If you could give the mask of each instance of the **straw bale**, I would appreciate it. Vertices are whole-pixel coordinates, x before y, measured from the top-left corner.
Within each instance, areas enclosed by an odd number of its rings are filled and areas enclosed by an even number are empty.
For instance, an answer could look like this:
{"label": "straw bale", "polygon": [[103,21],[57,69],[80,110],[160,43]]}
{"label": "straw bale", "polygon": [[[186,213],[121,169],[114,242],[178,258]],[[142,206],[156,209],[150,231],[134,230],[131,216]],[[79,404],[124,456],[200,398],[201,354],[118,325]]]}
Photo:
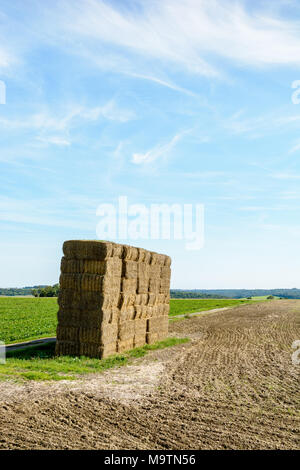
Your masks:
{"label": "straw bale", "polygon": [[141,306],[141,317],[139,318],[148,318],[149,314],[148,316],[148,311],[149,307],[147,306]]}
{"label": "straw bale", "polygon": [[169,256],[165,255],[165,259],[164,266],[170,267],[171,265],[171,258]]}
{"label": "straw bale", "polygon": [[80,354],[91,357],[106,357],[117,352],[122,352],[149,342],[154,342],[167,335],[170,290],[171,261],[169,257],[139,248],[107,242],[74,240],[65,242],[63,249],[64,253],[61,263],[60,292],[58,300],[59,307],[57,336],[58,340],[56,349],[59,354]]}
{"label": "straw bale", "polygon": [[79,341],[79,328],[77,327],[64,326],[58,325],[56,331],[57,340],[77,342]]}
{"label": "straw bale", "polygon": [[149,277],[153,279],[159,279],[161,275],[161,271],[162,267],[160,265],[156,264],[154,265],[150,265],[149,268]]}
{"label": "straw bale", "polygon": [[136,318],[134,321],[134,330],[135,334],[140,335],[138,334],[144,333],[144,334],[146,333],[147,325],[147,320],[145,319],[140,318]]}
{"label": "straw bale", "polygon": [[138,251],[139,249],[138,263],[150,264],[151,258],[151,253],[145,249],[139,248]]}
{"label": "straw bale", "polygon": [[141,318],[142,310],[142,306],[140,305],[135,305],[134,308],[134,319],[138,319]]}
{"label": "straw bale", "polygon": [[149,292],[148,297],[148,305],[151,306],[155,306],[153,305],[157,304],[158,298],[157,299],[158,295],[155,293],[153,293]]}
{"label": "straw bale", "polygon": [[158,261],[158,254],[154,252],[149,252],[151,253],[151,257],[150,264],[151,266],[156,265],[157,265]]}
{"label": "straw bale", "polygon": [[166,287],[161,285],[159,291],[161,293],[168,295],[170,291],[170,287]]}
{"label": "straw bale", "polygon": [[138,275],[138,266],[137,262],[128,260],[124,260],[122,264],[122,277],[129,279],[132,278],[136,279]]}
{"label": "straw bale", "polygon": [[145,278],[140,276],[137,280],[137,293],[140,294],[146,294],[148,293],[149,285],[149,278]]}
{"label": "straw bale", "polygon": [[169,314],[170,307],[169,304],[163,304],[163,314],[164,316],[168,316]]}
{"label": "straw bale", "polygon": [[171,275],[171,268],[167,266],[162,266],[161,269],[161,278],[170,281]]}
{"label": "straw bale", "polygon": [[141,305],[144,306],[148,305],[149,301],[149,294],[147,293],[143,294],[141,294]]}
{"label": "straw bale", "polygon": [[56,343],[56,349],[55,351],[57,355],[79,356],[80,352],[80,346],[78,342],[67,341],[63,341],[59,340]]}
{"label": "straw bale", "polygon": [[99,351],[99,356],[100,358],[104,358],[117,354],[117,342],[113,342],[113,343],[103,345],[105,346],[100,346]]}
{"label": "straw bale", "polygon": [[91,260],[83,260],[83,272],[91,274],[106,275],[110,277],[121,277],[122,273],[122,260],[118,258],[109,258],[105,261]]}
{"label": "straw bale", "polygon": [[81,343],[80,346],[80,354],[81,356],[92,357],[102,359],[115,354],[117,353],[116,342],[111,343],[103,345],[103,346],[93,343]]}
{"label": "straw bale", "polygon": [[128,351],[134,347],[134,341],[133,336],[131,339],[123,340],[125,341],[119,340],[117,344],[117,349],[118,353],[122,353],[123,352]]}
{"label": "straw bale", "polygon": [[91,328],[81,327],[79,331],[79,341],[86,343],[95,343],[103,345],[103,344],[110,343],[117,340],[118,332],[118,324],[116,323],[114,324],[102,324],[100,328]]}
{"label": "straw bale", "polygon": [[159,337],[158,333],[146,333],[146,343],[148,344],[152,344],[158,341]]}
{"label": "straw bale", "polygon": [[65,242],[63,246],[63,252],[66,258],[83,259],[100,260],[104,260],[108,258],[113,256],[114,252],[114,244],[110,242],[93,241],[75,240],[71,240]]}
{"label": "straw bale", "polygon": [[65,258],[67,257],[62,257],[61,264],[61,272],[64,273],[79,273],[83,272],[84,268],[84,260],[70,259]]}
{"label": "straw bale", "polygon": [[149,278],[150,274],[150,265],[145,263],[140,262],[138,263],[137,264],[137,273],[138,277],[145,278]]}
{"label": "straw bale", "polygon": [[157,316],[163,316],[164,314],[164,308],[163,304],[158,304],[157,307]]}
{"label": "straw bale", "polygon": [[139,335],[135,335],[134,338],[134,343],[133,347],[135,348],[144,346],[146,343],[146,333]]}
{"label": "straw bale", "polygon": [[135,304],[135,300],[136,296],[135,294],[124,293],[122,293],[121,292],[120,297],[119,307],[123,309],[123,308],[136,305]]}
{"label": "straw bale", "polygon": [[150,278],[149,283],[149,293],[153,293],[156,294],[160,293],[161,284],[160,279],[161,278]]}
{"label": "straw bale", "polygon": [[115,259],[116,258],[122,259],[123,253],[123,246],[124,245],[120,244],[113,243],[113,251],[112,255]]}
{"label": "straw bale", "polygon": [[81,313],[83,313],[78,309],[69,309],[59,308],[57,315],[58,320],[58,324],[62,326],[69,326],[78,327],[80,326],[82,321],[81,317]]}
{"label": "straw bale", "polygon": [[135,278],[125,279],[127,278],[122,278],[121,285],[121,293],[130,294],[136,294],[137,290],[137,279]]}
{"label": "straw bale", "polygon": [[160,316],[162,317],[153,317],[147,320],[147,331],[151,333],[152,332],[163,330],[164,331],[168,331],[168,317],[164,316]]}
{"label": "straw bale", "polygon": [[138,248],[126,245],[123,245],[123,251],[122,256],[123,260],[126,260],[137,261],[137,260],[139,256],[139,250]]}
{"label": "straw bale", "polygon": [[165,262],[165,255],[161,254],[158,254],[157,264],[160,266],[164,266]]}
{"label": "straw bale", "polygon": [[121,322],[119,325],[118,335],[118,339],[121,341],[129,340],[129,339],[133,338],[135,330],[135,324],[134,320],[128,320],[130,321]]}
{"label": "straw bale", "polygon": [[114,341],[112,343],[108,343],[104,345],[100,345],[95,343],[80,343],[80,354],[81,356],[92,357],[102,359],[115,354],[117,353],[117,343],[118,342]]}
{"label": "straw bale", "polygon": [[125,321],[134,319],[136,311],[134,306],[127,306],[129,307],[122,308],[119,313],[119,316],[120,322],[124,322]]}

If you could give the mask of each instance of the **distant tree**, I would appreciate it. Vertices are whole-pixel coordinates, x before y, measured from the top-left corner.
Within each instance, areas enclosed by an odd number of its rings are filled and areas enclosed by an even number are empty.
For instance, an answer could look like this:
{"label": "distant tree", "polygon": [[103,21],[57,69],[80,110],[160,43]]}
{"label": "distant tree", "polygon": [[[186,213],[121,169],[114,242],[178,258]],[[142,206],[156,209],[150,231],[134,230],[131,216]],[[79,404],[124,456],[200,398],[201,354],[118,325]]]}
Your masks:
{"label": "distant tree", "polygon": [[274,296],[272,295],[270,295],[266,298],[269,300],[275,299],[274,298]]}
{"label": "distant tree", "polygon": [[248,299],[246,300],[251,300],[253,298],[250,296],[246,298]]}
{"label": "distant tree", "polygon": [[31,293],[34,297],[38,297],[38,291],[35,289],[34,288],[31,292]]}
{"label": "distant tree", "polygon": [[59,290],[59,286],[60,285],[56,284],[53,286],[47,286],[43,288],[38,289],[38,296],[41,297],[54,297],[58,296]]}

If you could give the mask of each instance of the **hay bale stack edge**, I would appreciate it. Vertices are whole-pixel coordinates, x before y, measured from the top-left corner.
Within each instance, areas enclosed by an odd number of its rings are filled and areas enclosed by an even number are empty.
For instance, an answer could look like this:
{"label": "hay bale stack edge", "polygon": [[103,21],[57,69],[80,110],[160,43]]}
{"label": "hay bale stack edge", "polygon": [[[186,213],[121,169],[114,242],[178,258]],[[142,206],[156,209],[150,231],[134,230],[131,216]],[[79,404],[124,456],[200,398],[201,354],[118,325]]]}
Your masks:
{"label": "hay bale stack edge", "polygon": [[117,244],[112,242],[73,240],[64,242],[61,266],[60,287],[56,350],[57,355],[81,355],[102,358],[164,339],[168,333],[168,322],[170,291],[171,258],[165,255],[126,245]]}

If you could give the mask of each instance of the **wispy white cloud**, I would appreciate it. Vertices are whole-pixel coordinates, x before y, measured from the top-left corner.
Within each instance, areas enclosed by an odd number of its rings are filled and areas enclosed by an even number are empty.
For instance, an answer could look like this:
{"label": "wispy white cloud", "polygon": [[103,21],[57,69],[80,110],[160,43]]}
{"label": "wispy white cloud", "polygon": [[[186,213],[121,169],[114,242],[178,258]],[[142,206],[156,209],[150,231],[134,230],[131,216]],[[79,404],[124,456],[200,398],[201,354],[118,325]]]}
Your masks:
{"label": "wispy white cloud", "polygon": [[185,88],[179,86],[169,81],[162,79],[159,78],[152,75],[146,75],[132,72],[128,72],[127,74],[133,77],[139,78],[145,80],[151,81],[165,87],[178,92],[183,93],[189,96],[198,96],[193,92]]}
{"label": "wispy white cloud", "polygon": [[62,131],[66,130],[82,121],[96,121],[102,117],[105,119],[120,122],[126,122],[135,118],[135,113],[131,110],[119,108],[114,100],[111,100],[104,105],[93,108],[88,108],[81,106],[74,106],[70,109],[61,113],[53,114],[48,111],[44,111],[37,113],[25,116],[21,119],[17,119],[0,117],[0,126],[5,129],[26,129],[41,130]]}
{"label": "wispy white cloud", "polygon": [[284,180],[299,180],[300,178],[300,174],[289,172],[278,172],[276,173],[272,173],[270,176],[275,179]]}
{"label": "wispy white cloud", "polygon": [[136,116],[134,112],[128,109],[120,108],[113,99],[101,106],[91,108],[80,106],[76,106],[70,107],[61,111],[53,112],[46,110],[36,113],[22,116],[15,119],[11,117],[0,117],[0,134],[8,131],[18,136],[23,132],[30,133],[31,147],[53,145],[61,147],[67,147],[73,144],[76,134],[76,130],[86,124],[98,122],[100,119],[122,123],[126,123],[130,120],[135,119]]}
{"label": "wispy white cloud", "polygon": [[[246,117],[246,110],[242,109],[225,119],[222,119],[222,126],[233,135],[247,135],[252,138],[257,138],[262,137],[269,133],[289,131],[292,129],[298,129],[300,126],[300,114],[293,115],[285,114],[284,115],[282,109],[274,110],[270,113],[260,115],[251,117]],[[297,150],[296,146],[295,149],[293,151]],[[292,153],[291,149],[289,153]]]}
{"label": "wispy white cloud", "polygon": [[284,191],[280,194],[279,198],[283,200],[299,200],[300,198],[300,192],[294,191]]}
{"label": "wispy white cloud", "polygon": [[[267,10],[264,3],[255,5],[252,9],[246,9],[246,3],[229,0],[188,0],[184,2],[177,0],[138,2],[131,8],[125,5],[120,8],[120,3],[110,4],[101,0],[73,0],[64,2],[59,8],[59,17],[64,20],[59,22],[60,34],[63,30],[72,41],[75,37],[85,39],[90,53],[92,48],[97,57],[97,44],[110,44],[119,48],[119,53],[125,49],[140,56],[173,62],[186,70],[206,76],[217,76],[220,72],[214,64],[213,56],[223,57],[239,64],[246,64],[250,66],[283,65],[300,65],[300,27],[296,20],[280,19],[279,15],[271,9]],[[78,53],[83,53],[84,47],[81,42],[81,49]]]}
{"label": "wispy white cloud", "polygon": [[134,110],[124,109],[120,108],[114,100],[111,100],[102,106],[87,110],[82,110],[79,115],[84,119],[95,121],[102,117],[108,120],[120,122],[127,122],[131,120],[135,119],[136,116]]}
{"label": "wispy white cloud", "polygon": [[3,41],[4,43],[3,38],[0,37],[0,41],[3,43],[0,46],[0,71],[1,71],[9,67],[16,62],[16,58],[13,54],[8,48],[4,46]]}
{"label": "wispy white cloud", "polygon": [[144,153],[134,153],[132,157],[132,162],[136,164],[147,164],[152,162],[162,157],[167,156],[172,149],[179,141],[188,131],[184,131],[177,134],[168,142],[165,144],[160,144],[151,149]]}
{"label": "wispy white cloud", "polygon": [[45,144],[55,145],[60,146],[69,146],[71,145],[71,141],[68,139],[61,136],[50,136],[42,137],[44,136],[41,136],[37,137],[37,140]]}
{"label": "wispy white cloud", "polygon": [[294,144],[291,148],[290,147],[289,154],[292,154],[298,152],[300,149],[300,143],[299,141],[295,143]]}

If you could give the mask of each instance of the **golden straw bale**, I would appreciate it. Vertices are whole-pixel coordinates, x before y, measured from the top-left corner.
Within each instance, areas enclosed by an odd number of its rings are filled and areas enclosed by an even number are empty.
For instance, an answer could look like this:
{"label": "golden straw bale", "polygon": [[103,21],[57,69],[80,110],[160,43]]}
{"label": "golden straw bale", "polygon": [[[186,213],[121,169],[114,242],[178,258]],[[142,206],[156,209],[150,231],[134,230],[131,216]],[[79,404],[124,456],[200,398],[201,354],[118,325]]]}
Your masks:
{"label": "golden straw bale", "polygon": [[162,316],[160,317],[153,317],[147,320],[147,332],[153,332],[161,330],[166,331],[168,331],[168,317]]}
{"label": "golden straw bale", "polygon": [[63,246],[63,252],[66,258],[83,259],[100,260],[104,260],[108,258],[113,256],[114,252],[114,248],[113,243],[109,242],[93,241],[75,240],[71,240],[65,242]]}
{"label": "golden straw bale", "polygon": [[160,293],[160,291],[161,283],[159,278],[150,278],[149,283],[149,293],[156,294]]}
{"label": "golden straw bale", "polygon": [[101,333],[101,343],[105,344],[106,343],[112,342],[112,340],[117,339],[118,335],[118,323],[114,323],[110,324],[102,324],[100,329]]}
{"label": "golden straw bale", "polygon": [[146,333],[146,343],[148,344],[152,344],[158,341],[159,337],[158,333]]}
{"label": "golden straw bale", "polygon": [[122,256],[123,260],[126,260],[137,261],[137,260],[139,256],[139,250],[138,248],[126,245],[123,245],[123,251]]}
{"label": "golden straw bale", "polygon": [[134,294],[121,293],[120,296],[120,300],[119,307],[122,309],[128,307],[134,306],[135,305],[135,301],[136,295]]}
{"label": "golden straw bale", "polygon": [[149,278],[138,277],[137,282],[137,293],[140,294],[146,294],[148,293],[149,285]]}
{"label": "golden straw bale", "polygon": [[149,307],[147,306],[143,306],[142,304],[141,309],[141,318],[148,318],[148,311]]}
{"label": "golden straw bale", "polygon": [[117,345],[117,349],[118,353],[122,353],[123,352],[128,351],[134,347],[134,338],[130,338],[132,339],[127,339],[123,341],[121,340],[118,341]]}
{"label": "golden straw bale", "polygon": [[111,342],[113,343],[106,344],[102,346],[100,346],[99,351],[99,357],[103,359],[109,357],[109,356],[117,354],[117,342]]}
{"label": "golden straw bale", "polygon": [[137,262],[137,273],[138,277],[145,278],[149,278],[150,274],[150,265],[148,264],[143,263],[139,262],[138,264]]}
{"label": "golden straw bale", "polygon": [[146,343],[146,333],[139,335],[135,335],[134,338],[134,342],[133,347],[135,348],[144,346]]}
{"label": "golden straw bale", "polygon": [[122,259],[123,253],[123,246],[124,245],[120,244],[113,243],[113,251],[112,255],[115,259],[116,258]]}
{"label": "golden straw bale", "polygon": [[110,277],[121,277],[122,271],[122,260],[118,258],[109,258],[105,261],[93,260],[83,260],[83,272],[85,273],[102,275],[106,275]]}
{"label": "golden straw bale", "polygon": [[153,293],[150,292],[148,298],[148,305],[150,306],[154,306],[156,304],[157,298],[157,294]]}
{"label": "golden straw bale", "polygon": [[150,264],[151,258],[151,253],[145,249],[140,248],[139,247],[138,252],[139,250],[138,263]]}
{"label": "golden straw bale", "polygon": [[158,304],[157,307],[157,316],[163,316],[164,314],[164,309],[163,304]]}
{"label": "golden straw bale", "polygon": [[122,341],[133,338],[135,330],[135,321],[133,320],[129,320],[131,321],[120,322],[119,324],[118,335],[118,339]]}
{"label": "golden straw bale", "polygon": [[162,267],[160,265],[156,264],[154,265],[150,265],[149,268],[149,278],[155,279],[159,279],[161,276],[161,271]]}
{"label": "golden straw bale", "polygon": [[122,308],[120,311],[119,316],[120,322],[125,322],[123,321],[131,320],[135,318],[135,307],[133,306],[127,306],[129,307]]}
{"label": "golden straw bale", "polygon": [[121,285],[121,293],[130,294],[136,294],[137,290],[137,279],[135,278],[125,279],[127,278],[122,278]]}
{"label": "golden straw bale", "polygon": [[140,305],[135,305],[134,308],[134,318],[136,319],[141,318],[142,310],[142,306]]}
{"label": "golden straw bale", "polygon": [[67,257],[62,257],[61,264],[61,272],[64,273],[79,273],[83,272],[84,264],[84,260],[70,259],[65,258]]}
{"label": "golden straw bale", "polygon": [[171,275],[171,268],[167,266],[162,266],[161,269],[161,278],[170,281]]}
{"label": "golden straw bale", "polygon": [[149,301],[149,294],[147,293],[143,294],[141,294],[141,305],[144,306],[148,305]]}
{"label": "golden straw bale", "polygon": [[138,266],[137,262],[128,260],[124,260],[122,264],[122,277],[129,279],[132,278],[136,279],[138,275]]}
{"label": "golden straw bale", "polygon": [[170,267],[171,265],[172,260],[171,259],[169,256],[165,255],[165,259],[164,266]]}
{"label": "golden straw bale", "polygon": [[136,318],[134,321],[134,330],[135,334],[146,333],[147,325],[147,320],[145,319],[140,318]]}
{"label": "golden straw bale", "polygon": [[106,308],[119,305],[120,298],[120,294],[108,293],[102,294],[101,292],[83,291],[79,292],[71,289],[61,289],[58,299],[58,303],[59,307],[68,309],[72,308],[74,309],[78,308],[84,310],[93,310],[97,309]]}
{"label": "golden straw bale", "polygon": [[158,261],[158,254],[154,252],[149,252],[151,253],[151,257],[150,264],[151,266],[156,265],[157,265]]}

